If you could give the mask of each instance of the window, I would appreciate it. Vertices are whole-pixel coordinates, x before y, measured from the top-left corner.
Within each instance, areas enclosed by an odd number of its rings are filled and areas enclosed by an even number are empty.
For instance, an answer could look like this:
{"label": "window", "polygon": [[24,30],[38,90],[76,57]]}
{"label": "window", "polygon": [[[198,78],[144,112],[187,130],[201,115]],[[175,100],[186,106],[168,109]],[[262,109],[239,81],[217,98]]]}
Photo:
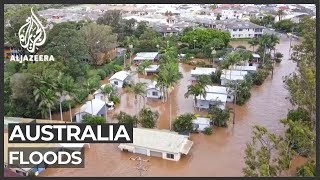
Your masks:
{"label": "window", "polygon": [[170,159],[174,159],[174,154],[171,154],[167,153],[167,158]]}
{"label": "window", "polygon": [[233,29],[233,31],[237,31],[237,29]]}
{"label": "window", "polygon": [[243,29],[239,29],[239,31],[243,31]]}
{"label": "window", "polygon": [[158,96],[158,92],[157,91],[153,91],[152,94],[152,96]]}
{"label": "window", "polygon": [[117,85],[118,85],[118,81],[114,81],[114,84]]}

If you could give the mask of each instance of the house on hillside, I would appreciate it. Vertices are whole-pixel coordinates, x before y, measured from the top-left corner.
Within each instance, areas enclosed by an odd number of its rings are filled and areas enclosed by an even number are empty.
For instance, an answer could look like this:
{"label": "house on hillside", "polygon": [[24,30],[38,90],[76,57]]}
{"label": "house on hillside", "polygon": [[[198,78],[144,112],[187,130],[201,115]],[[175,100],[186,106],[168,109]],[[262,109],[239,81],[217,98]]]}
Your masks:
{"label": "house on hillside", "polygon": [[152,129],[138,128],[133,128],[133,143],[121,143],[118,147],[121,151],[135,153],[144,155],[149,156],[159,157],[163,159],[175,161],[179,161],[182,155],[187,155],[189,152],[193,144],[193,142],[188,139],[188,136],[183,135],[179,135],[178,133],[165,130]]}
{"label": "house on hillside", "polygon": [[107,109],[106,102],[100,99],[93,99],[89,101],[88,101],[80,108],[78,112],[75,113],[75,116],[76,122],[81,123],[83,119],[83,116],[86,115],[100,116],[105,117]]}
{"label": "house on hillside", "polygon": [[109,80],[110,84],[111,84],[117,87],[118,88],[122,88],[124,83],[129,81],[130,79],[130,73],[126,71],[120,71],[116,73],[111,77],[110,78]]}

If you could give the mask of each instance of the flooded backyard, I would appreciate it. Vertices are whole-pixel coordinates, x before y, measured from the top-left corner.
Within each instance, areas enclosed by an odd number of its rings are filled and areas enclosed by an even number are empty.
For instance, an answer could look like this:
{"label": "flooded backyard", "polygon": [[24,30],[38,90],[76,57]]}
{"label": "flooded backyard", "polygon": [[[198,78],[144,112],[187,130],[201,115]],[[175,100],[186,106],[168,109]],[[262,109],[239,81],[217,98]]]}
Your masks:
{"label": "flooded backyard", "polygon": [[[151,157],[135,154],[122,152],[117,148],[118,144],[91,144],[91,148],[86,148],[85,163],[85,168],[79,169],[48,169],[39,176],[64,176],[68,177],[81,176],[139,176],[139,172],[136,168],[138,162],[129,160],[130,157],[135,157],[139,156],[145,159],[149,159],[149,163],[145,163],[147,171],[143,172],[143,176],[243,176],[242,169],[244,166],[244,152],[247,142],[251,141],[252,133],[252,127],[259,124],[276,133],[283,133],[283,126],[279,123],[279,119],[286,117],[289,108],[293,108],[287,99],[288,93],[283,86],[283,77],[294,71],[296,64],[289,60],[289,40],[283,36],[280,43],[277,47],[278,52],[283,53],[284,57],[281,63],[275,65],[274,74],[273,78],[269,77],[261,86],[251,88],[251,98],[247,101],[245,105],[236,107],[236,115],[235,124],[230,123],[228,128],[214,128],[214,133],[209,136],[202,134],[192,134],[191,139],[194,143],[189,154],[183,157],[177,162],[165,160],[155,157]],[[193,97],[185,98],[184,94],[187,90],[187,86],[191,84],[190,77],[192,66],[181,64],[179,66],[180,70],[183,74],[183,78],[172,93],[172,119],[183,113],[207,114],[205,111],[199,112],[193,108]],[[135,104],[133,96],[130,94],[122,92],[120,105],[116,106],[116,110],[108,112],[108,122],[115,122],[112,118],[113,114],[122,111],[133,115],[143,107],[143,99],[140,105]],[[154,100],[148,99],[145,106],[160,112],[160,117],[157,122],[157,128],[162,129],[169,129],[169,101],[164,103],[160,100]],[[139,76],[141,82],[151,82],[152,77]],[[302,158],[298,158],[293,161],[293,168],[305,160]],[[230,43],[235,47],[244,43],[238,41]],[[56,113],[52,118],[60,121],[60,114]],[[69,112],[64,112],[64,119],[69,119]],[[73,108],[72,114],[77,111],[77,108]],[[251,49],[248,45],[247,49]]]}

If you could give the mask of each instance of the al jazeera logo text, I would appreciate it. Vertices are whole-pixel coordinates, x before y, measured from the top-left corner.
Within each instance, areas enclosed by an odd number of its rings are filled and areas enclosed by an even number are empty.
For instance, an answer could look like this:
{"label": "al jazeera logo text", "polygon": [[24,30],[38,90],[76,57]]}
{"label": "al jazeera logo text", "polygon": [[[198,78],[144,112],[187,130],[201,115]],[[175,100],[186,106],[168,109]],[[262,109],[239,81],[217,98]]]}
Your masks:
{"label": "al jazeera logo text", "polygon": [[19,39],[21,47],[27,50],[30,54],[26,55],[27,54],[21,55],[12,55],[10,59],[10,61],[14,61],[22,63],[22,62],[27,61],[55,61],[54,56],[52,55],[43,55],[35,54],[36,52],[39,48],[41,46],[45,43],[46,39],[47,38],[45,29],[42,24],[38,17],[34,13],[32,7],[31,9],[31,16],[26,19],[26,23],[19,29],[18,34]]}

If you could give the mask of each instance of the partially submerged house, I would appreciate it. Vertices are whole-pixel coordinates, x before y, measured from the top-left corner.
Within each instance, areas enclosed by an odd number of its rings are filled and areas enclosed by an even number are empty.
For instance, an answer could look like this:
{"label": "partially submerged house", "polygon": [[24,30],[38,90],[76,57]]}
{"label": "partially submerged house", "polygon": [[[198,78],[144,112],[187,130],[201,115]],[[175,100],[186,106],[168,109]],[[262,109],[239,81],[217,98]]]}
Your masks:
{"label": "partially submerged house", "polygon": [[116,73],[111,77],[110,77],[109,81],[111,85],[112,84],[119,88],[122,88],[124,83],[124,82],[129,81],[130,77],[130,76],[129,72],[125,71],[120,71]]}
{"label": "partially submerged house", "polygon": [[197,117],[197,118],[192,120],[192,123],[195,128],[194,130],[199,131],[203,131],[207,128],[211,127],[211,122],[210,124],[211,120],[209,118],[201,117]]}
{"label": "partially submerged house", "polygon": [[234,66],[233,68],[233,66],[229,69],[233,70],[242,71],[247,71],[249,73],[255,73],[257,71],[257,67],[255,66]]}
{"label": "partially submerged house", "polygon": [[245,76],[249,73],[246,71],[230,70],[222,70],[222,73],[220,77],[221,85],[224,86],[229,83],[233,81],[241,81],[245,79]]}
{"label": "partially submerged house", "polygon": [[234,96],[230,93],[232,92],[229,92],[227,87],[221,86],[213,86],[207,85],[205,88],[206,93],[216,94],[220,94],[227,95],[227,102],[233,102],[234,98]]}
{"label": "partially submerged house", "polygon": [[122,143],[117,147],[123,151],[130,152],[149,156],[153,156],[168,160],[179,161],[183,154],[187,155],[189,152],[193,144],[193,142],[188,139],[188,136],[183,135],[179,135],[178,133],[165,130],[152,129],[138,128],[133,128],[133,143]]}
{"label": "partially submerged house", "polygon": [[196,97],[197,101],[197,104],[193,105],[197,108],[202,109],[208,109],[212,106],[215,106],[218,101],[220,105],[216,105],[221,109],[224,111],[227,100],[227,95],[225,94],[220,94],[206,93],[206,96],[204,97],[201,95],[200,95]]}
{"label": "partially submerged house", "polygon": [[161,92],[159,87],[156,87],[157,82],[151,82],[153,83],[149,84],[146,90],[147,92],[146,96],[148,97],[146,98],[155,98],[159,99],[163,97],[163,93]]}
{"label": "partially submerged house", "polygon": [[209,75],[216,72],[216,68],[210,68],[196,67],[195,69],[191,70],[191,80],[194,81],[192,82],[197,81],[198,77],[201,75]]}
{"label": "partially submerged house", "polygon": [[[252,58],[253,56],[252,63],[258,63],[260,60],[260,55],[255,53],[252,53]],[[249,65],[250,65],[250,64],[249,63]]]}
{"label": "partially submerged house", "polygon": [[105,117],[107,108],[106,106],[106,102],[100,99],[93,99],[89,101],[88,101],[80,108],[78,112],[75,113],[76,122],[81,123],[83,119],[83,116],[86,115],[100,116]]}
{"label": "partially submerged house", "polygon": [[139,63],[143,61],[151,61],[153,62],[158,60],[159,58],[158,52],[140,52],[139,54],[138,52],[133,60],[135,63]]}
{"label": "partially submerged house", "polygon": [[152,75],[156,73],[158,73],[159,69],[160,66],[158,65],[150,65],[149,67],[145,68],[145,74],[148,75]]}

